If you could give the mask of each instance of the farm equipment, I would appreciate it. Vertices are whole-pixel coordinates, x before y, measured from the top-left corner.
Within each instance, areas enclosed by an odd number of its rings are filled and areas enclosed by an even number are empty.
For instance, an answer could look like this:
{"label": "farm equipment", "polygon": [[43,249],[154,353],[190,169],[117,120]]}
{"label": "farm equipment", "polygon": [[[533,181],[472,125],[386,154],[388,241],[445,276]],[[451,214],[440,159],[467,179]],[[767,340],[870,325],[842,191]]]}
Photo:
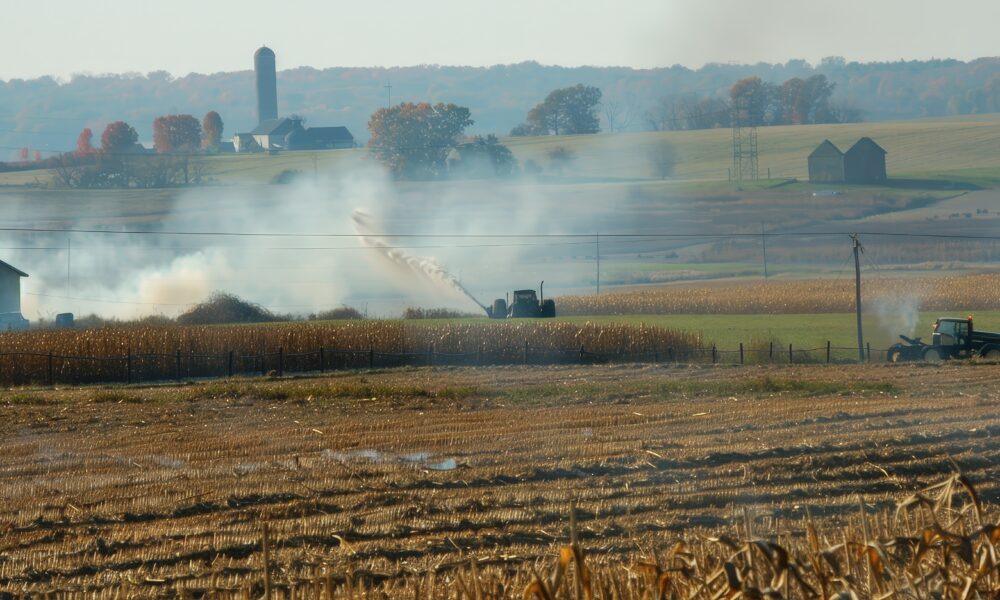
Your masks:
{"label": "farm equipment", "polygon": [[514,291],[512,300],[509,305],[505,298],[497,298],[490,307],[486,308],[487,315],[493,319],[518,318],[551,318],[556,316],[555,303],[552,299],[544,300],[544,281],[542,281],[540,287],[541,300],[532,289]]}
{"label": "farm equipment", "polygon": [[950,359],[981,357],[991,359],[1000,359],[1000,333],[974,330],[972,317],[964,318],[938,318],[933,326],[932,341],[929,345],[920,338],[910,338],[904,335],[899,336],[906,344],[895,344],[887,350],[887,361],[898,362],[922,360],[934,362]]}

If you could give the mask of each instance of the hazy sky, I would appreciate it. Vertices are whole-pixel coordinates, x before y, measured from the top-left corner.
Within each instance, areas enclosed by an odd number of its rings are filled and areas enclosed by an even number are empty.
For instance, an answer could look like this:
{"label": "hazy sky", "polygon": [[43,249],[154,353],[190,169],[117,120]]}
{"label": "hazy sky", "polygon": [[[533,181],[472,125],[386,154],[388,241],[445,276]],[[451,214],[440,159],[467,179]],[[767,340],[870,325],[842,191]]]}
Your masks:
{"label": "hazy sky", "polygon": [[108,73],[166,71],[176,75],[250,69],[252,50],[265,43],[277,52],[279,70],[300,66],[388,66],[421,64],[486,65],[532,60],[559,65],[700,66],[707,62],[783,62],[796,57],[813,62],[833,54],[860,61],[941,58],[969,58],[1000,55],[995,28],[1000,19],[1000,0],[839,0],[832,2],[804,0],[398,0],[3,0],[6,27],[0,41],[0,79]]}

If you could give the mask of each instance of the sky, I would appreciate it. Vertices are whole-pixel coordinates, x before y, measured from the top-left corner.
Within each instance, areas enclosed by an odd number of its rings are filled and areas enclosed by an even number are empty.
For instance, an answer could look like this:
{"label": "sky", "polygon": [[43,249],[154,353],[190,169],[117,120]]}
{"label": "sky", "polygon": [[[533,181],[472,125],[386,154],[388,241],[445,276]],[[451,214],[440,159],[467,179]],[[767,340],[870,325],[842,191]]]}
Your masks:
{"label": "sky", "polygon": [[250,69],[253,49],[266,44],[277,52],[278,70],[304,66],[403,66],[423,64],[488,66],[533,60],[544,64],[649,67],[680,65],[696,68],[710,62],[731,63],[783,62],[798,58],[814,63],[830,55],[863,62],[939,58],[969,59],[1000,54],[994,29],[1000,18],[1000,0],[839,0],[833,3],[804,0],[442,0],[151,0],[3,0],[6,29],[0,41],[0,79],[52,76],[63,80],[77,74],[170,72],[174,76]]}

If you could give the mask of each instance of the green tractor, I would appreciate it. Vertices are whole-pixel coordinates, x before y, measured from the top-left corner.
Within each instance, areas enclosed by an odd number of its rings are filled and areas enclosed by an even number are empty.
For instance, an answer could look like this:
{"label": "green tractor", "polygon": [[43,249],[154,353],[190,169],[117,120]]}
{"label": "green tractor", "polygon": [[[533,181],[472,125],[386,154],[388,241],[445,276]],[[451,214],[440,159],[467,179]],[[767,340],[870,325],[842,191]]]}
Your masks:
{"label": "green tractor", "polygon": [[493,319],[518,318],[552,318],[556,316],[555,302],[551,299],[544,299],[544,281],[541,281],[539,296],[531,289],[514,291],[512,301],[508,304],[507,300],[503,298],[496,299],[491,306],[486,309],[488,316]]}

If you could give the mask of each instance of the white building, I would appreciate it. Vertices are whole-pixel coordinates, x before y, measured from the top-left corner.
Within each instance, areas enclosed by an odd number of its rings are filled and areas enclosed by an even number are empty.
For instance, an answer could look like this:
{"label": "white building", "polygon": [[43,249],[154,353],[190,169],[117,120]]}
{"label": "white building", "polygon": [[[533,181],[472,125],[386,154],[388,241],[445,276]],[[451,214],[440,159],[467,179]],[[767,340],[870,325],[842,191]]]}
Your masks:
{"label": "white building", "polygon": [[21,303],[20,280],[23,276],[28,278],[28,274],[0,260],[0,331],[7,330],[27,329],[28,323],[21,314]]}

